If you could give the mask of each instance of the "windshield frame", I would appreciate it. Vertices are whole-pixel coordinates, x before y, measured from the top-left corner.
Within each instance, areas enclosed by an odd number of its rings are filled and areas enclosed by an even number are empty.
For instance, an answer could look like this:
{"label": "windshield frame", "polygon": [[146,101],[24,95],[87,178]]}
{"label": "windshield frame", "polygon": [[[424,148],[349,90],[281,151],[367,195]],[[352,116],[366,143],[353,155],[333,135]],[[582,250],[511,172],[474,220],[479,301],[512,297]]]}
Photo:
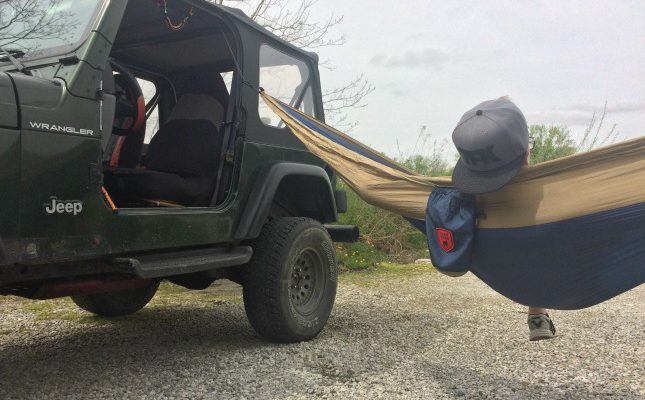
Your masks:
{"label": "windshield frame", "polygon": [[[21,62],[29,64],[36,60],[58,56],[72,53],[78,50],[88,39],[92,31],[94,31],[97,21],[97,19],[102,12],[108,0],[97,0],[96,7],[88,20],[84,30],[80,36],[79,40],[74,43],[46,48],[28,52],[19,58]],[[9,60],[5,61],[0,61],[0,67],[4,67],[12,64]],[[12,50],[16,49],[9,45],[4,49],[8,50]]]}

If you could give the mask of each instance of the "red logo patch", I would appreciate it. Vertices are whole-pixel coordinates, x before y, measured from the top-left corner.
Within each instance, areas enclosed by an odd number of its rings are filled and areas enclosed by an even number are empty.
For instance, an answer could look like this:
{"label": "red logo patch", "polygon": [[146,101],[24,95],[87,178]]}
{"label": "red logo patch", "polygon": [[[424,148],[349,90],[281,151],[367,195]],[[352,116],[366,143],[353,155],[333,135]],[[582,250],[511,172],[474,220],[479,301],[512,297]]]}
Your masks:
{"label": "red logo patch", "polygon": [[454,248],[454,242],[453,235],[451,231],[443,228],[436,228],[437,237],[440,247],[446,252],[451,252]]}

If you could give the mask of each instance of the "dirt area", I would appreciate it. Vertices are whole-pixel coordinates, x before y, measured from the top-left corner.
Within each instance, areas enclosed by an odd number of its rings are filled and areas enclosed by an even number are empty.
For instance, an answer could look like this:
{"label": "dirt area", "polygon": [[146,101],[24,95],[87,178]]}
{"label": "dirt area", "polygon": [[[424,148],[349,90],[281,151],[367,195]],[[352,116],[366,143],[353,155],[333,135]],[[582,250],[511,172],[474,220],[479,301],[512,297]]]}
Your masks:
{"label": "dirt area", "polygon": [[134,316],[112,320],[97,318],[77,309],[69,299],[41,302],[0,297],[0,398],[137,398],[246,399],[349,398],[533,398],[566,399],[612,398],[645,399],[645,285],[598,306],[580,311],[556,311],[552,313],[559,335],[551,341],[529,342],[524,309],[499,296],[471,275],[455,279],[442,276],[426,266],[389,266],[367,273],[343,274],[336,306],[322,336],[310,342],[290,345],[268,343],[257,336],[246,321],[239,286],[226,282],[200,292],[191,292],[166,284],[148,307]]}

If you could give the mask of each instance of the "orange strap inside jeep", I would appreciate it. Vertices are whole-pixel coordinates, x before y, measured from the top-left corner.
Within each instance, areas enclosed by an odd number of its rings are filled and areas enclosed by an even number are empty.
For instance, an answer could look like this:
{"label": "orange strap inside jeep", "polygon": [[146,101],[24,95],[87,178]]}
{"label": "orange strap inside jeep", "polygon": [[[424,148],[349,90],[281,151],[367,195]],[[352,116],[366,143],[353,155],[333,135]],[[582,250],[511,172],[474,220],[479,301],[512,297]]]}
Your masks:
{"label": "orange strap inside jeep", "polygon": [[104,186],[101,186],[101,191],[103,195],[105,200],[110,207],[113,212],[117,212],[119,210],[118,209]]}

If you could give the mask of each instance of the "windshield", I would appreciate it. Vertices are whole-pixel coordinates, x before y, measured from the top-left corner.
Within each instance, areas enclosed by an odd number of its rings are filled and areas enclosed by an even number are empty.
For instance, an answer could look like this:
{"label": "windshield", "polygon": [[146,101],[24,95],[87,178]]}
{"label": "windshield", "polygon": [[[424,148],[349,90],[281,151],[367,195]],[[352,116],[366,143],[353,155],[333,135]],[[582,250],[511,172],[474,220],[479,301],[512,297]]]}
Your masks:
{"label": "windshield", "polygon": [[34,57],[55,51],[71,51],[76,44],[82,40],[92,21],[98,6],[104,0],[6,0],[0,2],[0,47],[18,56]]}

